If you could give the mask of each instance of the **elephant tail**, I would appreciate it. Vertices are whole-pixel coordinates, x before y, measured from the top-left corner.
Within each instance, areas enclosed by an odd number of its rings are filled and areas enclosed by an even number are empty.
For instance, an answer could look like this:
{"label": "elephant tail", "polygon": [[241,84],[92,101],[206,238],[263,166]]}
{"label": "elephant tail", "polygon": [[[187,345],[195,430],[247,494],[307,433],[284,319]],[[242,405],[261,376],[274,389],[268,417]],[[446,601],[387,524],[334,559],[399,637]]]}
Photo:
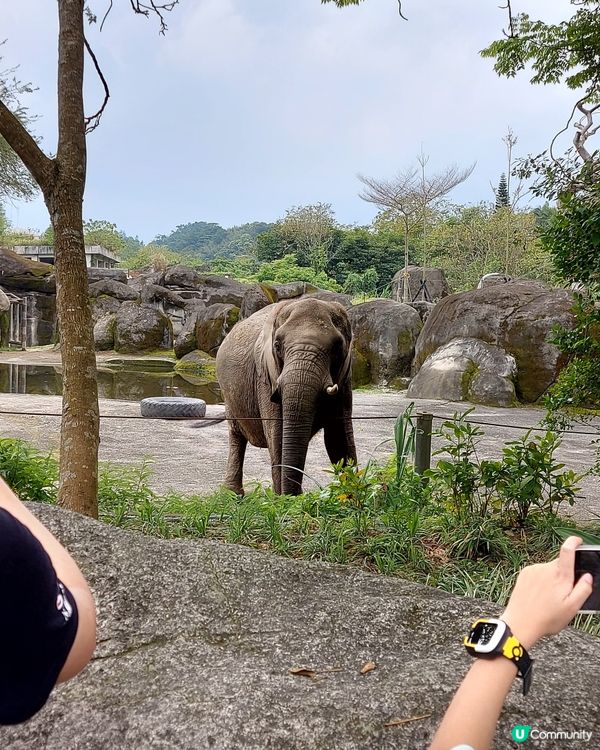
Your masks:
{"label": "elephant tail", "polygon": [[195,428],[202,428],[212,426],[224,422],[227,418],[224,411],[213,415],[205,417],[198,421],[191,422],[185,426]]}

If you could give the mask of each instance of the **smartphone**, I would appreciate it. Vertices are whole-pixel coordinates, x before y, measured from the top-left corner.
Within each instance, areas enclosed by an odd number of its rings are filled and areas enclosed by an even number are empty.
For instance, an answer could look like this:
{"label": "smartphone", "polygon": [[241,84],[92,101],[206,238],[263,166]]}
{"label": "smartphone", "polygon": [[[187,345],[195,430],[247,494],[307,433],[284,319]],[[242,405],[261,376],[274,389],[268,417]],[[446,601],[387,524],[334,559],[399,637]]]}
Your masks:
{"label": "smartphone", "polygon": [[585,613],[596,613],[600,612],[600,545],[594,545],[582,544],[576,549],[575,556],[575,582],[585,573],[591,573],[593,577],[593,587],[592,592],[583,604],[580,612]]}

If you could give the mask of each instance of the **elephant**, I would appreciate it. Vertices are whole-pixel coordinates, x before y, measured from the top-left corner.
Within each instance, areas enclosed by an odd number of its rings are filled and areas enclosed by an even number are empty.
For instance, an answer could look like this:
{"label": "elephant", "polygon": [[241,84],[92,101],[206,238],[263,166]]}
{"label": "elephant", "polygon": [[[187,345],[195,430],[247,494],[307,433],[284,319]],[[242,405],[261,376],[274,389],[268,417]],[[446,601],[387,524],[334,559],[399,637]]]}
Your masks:
{"label": "elephant", "polygon": [[265,307],[234,326],[220,347],[216,359],[217,376],[225,401],[225,410],[229,426],[229,454],[224,486],[243,496],[243,462],[247,444],[270,449],[273,489],[278,494],[296,495],[301,493],[303,473],[309,441],[322,428],[326,450],[332,463],[356,461],[352,416],[351,360],[352,332],[345,308],[340,303],[304,298],[279,302]]}

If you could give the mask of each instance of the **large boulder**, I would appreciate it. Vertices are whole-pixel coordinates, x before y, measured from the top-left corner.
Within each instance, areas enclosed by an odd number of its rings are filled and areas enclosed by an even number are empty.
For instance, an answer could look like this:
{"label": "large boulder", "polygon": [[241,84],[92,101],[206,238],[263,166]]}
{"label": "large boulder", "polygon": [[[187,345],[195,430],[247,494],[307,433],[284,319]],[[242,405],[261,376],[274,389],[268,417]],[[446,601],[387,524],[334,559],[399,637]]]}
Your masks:
{"label": "large boulder", "polygon": [[264,283],[260,283],[249,288],[245,293],[243,297],[240,309],[240,320],[247,318],[259,310],[269,305],[278,301],[278,296],[273,286]]}
{"label": "large boulder", "polygon": [[101,295],[91,299],[92,315],[94,324],[101,318],[108,314],[115,313],[120,309],[122,303],[114,297],[106,295]]}
{"label": "large boulder", "polygon": [[391,383],[397,378],[408,375],[415,348],[416,341],[422,326],[419,314],[410,306],[387,299],[377,299],[348,308],[348,313],[353,333],[353,382],[355,386],[368,384]]}
{"label": "large boulder", "polygon": [[32,260],[6,247],[0,247],[0,283],[11,290],[34,291],[44,293],[55,293],[56,289],[54,273],[54,267],[49,264]]}
{"label": "large boulder", "polygon": [[112,279],[102,279],[89,285],[89,295],[93,298],[103,295],[111,296],[120,301],[137,300],[139,296],[138,292],[129,287],[128,285]]}
{"label": "large boulder", "polygon": [[203,309],[199,309],[196,316],[195,334],[196,344],[194,348],[206,352],[212,356],[216,356],[218,350],[225,337],[239,318],[239,308],[229,304],[213,304]]}
{"label": "large boulder", "polygon": [[125,284],[127,284],[128,280],[126,271],[122,269],[112,268],[94,268],[88,267],[87,271],[89,283],[91,284],[101,280],[107,279]]}
{"label": "large boulder", "polygon": [[183,357],[197,348],[196,343],[196,325],[199,311],[205,309],[204,304],[189,304],[185,310],[185,318],[181,328],[174,340],[174,349],[175,355],[178,359]]}
{"label": "large boulder", "polygon": [[10,299],[4,291],[0,289],[0,313],[4,312],[8,312],[10,309]]}
{"label": "large boulder", "polygon": [[350,295],[326,290],[319,289],[315,292],[311,292],[305,295],[302,295],[303,298],[312,298],[327,302],[336,302],[342,305],[343,307],[348,308],[352,306],[352,299]]}
{"label": "large boulder", "polygon": [[199,299],[205,302],[207,306],[220,303],[233,305],[238,308],[242,305],[243,298],[249,287],[249,285],[227,277],[205,274],[201,276],[201,283],[198,288],[200,292]]}
{"label": "large boulder", "polygon": [[185,355],[175,363],[174,369],[177,374],[185,380],[193,385],[216,384],[216,359],[205,352],[195,350]]}
{"label": "large boulder", "polygon": [[163,286],[165,271],[148,271],[133,271],[130,279],[128,279],[128,283],[129,287],[140,293],[143,287],[147,285],[153,285]]}
{"label": "large boulder", "polygon": [[96,350],[103,351],[114,349],[115,343],[115,337],[117,318],[116,313],[110,313],[103,316],[95,323],[93,331],[94,341]]}
{"label": "large boulder", "polygon": [[[410,297],[409,302],[420,300],[433,301],[437,301],[450,294],[451,292],[447,279],[443,270],[439,268],[408,265],[407,270],[409,281],[409,291]],[[405,271],[402,269],[394,275],[392,282],[392,298],[397,301],[402,302],[404,291],[404,277]],[[428,297],[424,292],[422,285],[423,279],[425,280]]]}
{"label": "large boulder", "polygon": [[187,302],[181,295],[174,291],[158,285],[152,284],[145,284],[140,291],[140,298],[142,302],[147,303],[159,302],[168,307],[184,308]]}
{"label": "large boulder", "polygon": [[[184,289],[195,289],[201,282],[201,278],[196,270],[186,266],[180,265],[175,265],[165,270],[163,274],[161,284],[168,287],[172,287]],[[150,283],[158,284],[158,281],[153,281]]]}
{"label": "large boulder", "polygon": [[146,305],[133,301],[122,302],[116,316],[115,337],[115,350],[124,353],[129,353],[162,348],[170,348],[172,339],[172,331],[169,319],[162,313],[150,305]]}
{"label": "large boulder", "polygon": [[239,308],[241,306],[244,295],[249,289],[249,285],[224,276],[199,273],[193,269],[183,266],[173,266],[165,271],[163,285],[170,288],[190,290],[195,291],[195,298],[209,305],[220,303],[227,304],[232,304]]}
{"label": "large boulder", "polygon": [[457,338],[436,350],[424,363],[416,376],[410,383],[407,393],[407,398],[442,399],[452,401],[466,401],[490,406],[507,407],[515,405],[516,399],[514,382],[516,377],[516,364],[513,357],[500,348],[475,339]]}
{"label": "large boulder", "polygon": [[278,301],[297,298],[305,294],[313,293],[319,291],[317,287],[307,282],[298,281],[281,284],[276,284],[272,285],[276,292]]}
{"label": "large boulder", "polygon": [[[138,749],[211,750],[414,750],[428,747],[452,695],[472,661],[460,644],[468,624],[481,615],[499,615],[499,606],[351,567],[287,559],[240,546],[207,541],[164,540],[124,531],[60,508],[29,506],[72,553],[90,583],[98,608],[98,645],[94,659],[79,677],[57,686],[45,707],[25,725],[0,728],[3,750]],[[569,629],[535,646],[536,674],[525,704],[518,683],[510,692],[496,730],[494,750],[507,750],[515,723],[547,729],[599,731],[600,684],[592,667],[600,661],[600,639]],[[361,674],[361,667],[371,660],[376,666],[369,674]],[[566,744],[549,740],[542,745],[553,750]],[[293,669],[307,668],[306,676],[289,672]],[[567,746],[583,748],[576,740]]]}
{"label": "large boulder", "polygon": [[435,306],[435,303],[430,302],[422,300],[419,300],[409,304],[418,312],[423,323],[425,323],[431,312]]}
{"label": "large boulder", "polygon": [[516,392],[519,399],[528,402],[535,402],[554,381],[565,360],[557,347],[547,341],[551,329],[556,323],[570,328],[574,322],[571,310],[573,302],[572,293],[565,289],[550,289],[540,283],[519,281],[500,284],[449,296],[439,302],[429,316],[417,343],[412,373],[417,373],[425,360],[439,348],[456,338],[473,338],[498,346],[514,357],[517,365]]}
{"label": "large boulder", "polygon": [[486,287],[500,284],[509,283],[513,279],[506,274],[499,272],[493,272],[483,275],[477,284],[477,289],[481,289]]}

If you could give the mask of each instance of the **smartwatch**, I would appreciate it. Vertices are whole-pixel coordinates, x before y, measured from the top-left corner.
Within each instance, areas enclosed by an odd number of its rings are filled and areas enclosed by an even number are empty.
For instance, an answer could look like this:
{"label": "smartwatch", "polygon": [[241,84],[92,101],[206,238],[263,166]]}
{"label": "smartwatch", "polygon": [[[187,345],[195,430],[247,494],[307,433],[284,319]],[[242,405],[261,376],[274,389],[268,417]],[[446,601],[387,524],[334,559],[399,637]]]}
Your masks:
{"label": "smartwatch", "polygon": [[523,695],[527,694],[531,685],[533,670],[533,660],[529,655],[524,647],[512,633],[509,626],[502,620],[494,618],[480,618],[472,624],[468,634],[464,639],[463,643],[469,654],[475,657],[486,658],[494,658],[498,656],[503,656],[513,662],[518,670],[517,674],[523,681]]}

